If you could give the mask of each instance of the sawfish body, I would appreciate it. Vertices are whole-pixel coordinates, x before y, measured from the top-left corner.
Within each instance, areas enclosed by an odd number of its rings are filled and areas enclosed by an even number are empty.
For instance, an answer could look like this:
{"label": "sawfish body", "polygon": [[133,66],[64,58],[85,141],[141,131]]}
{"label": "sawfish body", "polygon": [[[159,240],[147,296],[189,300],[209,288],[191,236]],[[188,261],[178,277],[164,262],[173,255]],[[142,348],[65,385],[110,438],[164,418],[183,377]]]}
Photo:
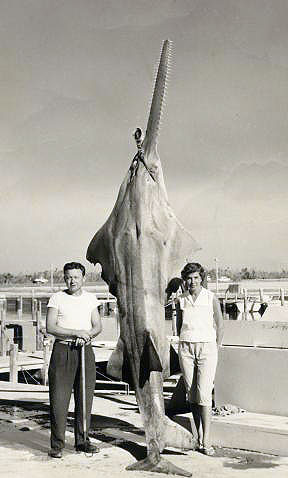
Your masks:
{"label": "sawfish body", "polygon": [[115,206],[108,220],[92,239],[87,252],[87,259],[94,264],[100,263],[102,267],[102,276],[109,286],[109,290],[117,299],[120,323],[120,336],[115,350],[112,354],[108,364],[108,372],[116,378],[132,382],[141,414],[147,442],[147,458],[127,468],[138,469],[178,474],[189,476],[191,475],[159,457],[161,452],[167,446],[189,449],[195,448],[195,441],[191,433],[165,416],[163,393],[163,378],[169,375],[169,349],[165,331],[165,291],[169,279],[179,271],[185,261],[197,248],[197,244],[191,236],[181,225],[175,216],[168,202],[160,160],[157,151],[156,143],[167,77],[170,43],[167,39],[163,46],[145,138],[142,143],[140,130],[136,131],[135,137],[138,147],[138,151],[121,186]]}

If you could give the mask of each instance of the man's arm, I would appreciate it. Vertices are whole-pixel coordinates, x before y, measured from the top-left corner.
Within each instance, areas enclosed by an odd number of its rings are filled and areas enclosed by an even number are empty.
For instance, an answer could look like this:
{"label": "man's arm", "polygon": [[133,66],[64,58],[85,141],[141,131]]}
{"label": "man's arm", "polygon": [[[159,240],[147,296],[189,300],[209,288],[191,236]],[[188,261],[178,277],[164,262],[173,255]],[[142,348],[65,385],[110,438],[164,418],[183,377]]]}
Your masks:
{"label": "man's arm", "polygon": [[86,342],[90,340],[90,335],[89,331],[81,330],[71,329],[60,327],[57,323],[58,310],[53,307],[47,307],[46,323],[46,327],[47,333],[52,335],[60,339],[74,339],[81,338]]}
{"label": "man's arm", "polygon": [[214,319],[216,327],[216,341],[218,346],[221,345],[223,337],[224,331],[224,323],[221,309],[220,304],[218,299],[214,294],[213,301],[213,305]]}

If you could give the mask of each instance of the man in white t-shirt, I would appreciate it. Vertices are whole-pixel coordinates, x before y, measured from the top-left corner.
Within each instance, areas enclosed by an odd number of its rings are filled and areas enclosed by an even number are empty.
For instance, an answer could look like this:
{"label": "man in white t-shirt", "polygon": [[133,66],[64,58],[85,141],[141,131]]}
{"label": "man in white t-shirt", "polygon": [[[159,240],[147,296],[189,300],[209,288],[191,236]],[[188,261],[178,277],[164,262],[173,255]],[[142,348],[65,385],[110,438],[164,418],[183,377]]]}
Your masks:
{"label": "man in white t-shirt", "polygon": [[88,453],[94,453],[100,451],[84,436],[83,425],[83,419],[81,381],[81,348],[85,346],[85,374],[86,396],[86,430],[89,430],[93,397],[95,385],[96,373],[95,359],[91,344],[91,340],[101,332],[102,328],[101,321],[98,310],[99,303],[95,295],[82,289],[85,279],[85,268],[81,263],[71,262],[64,265],[64,278],[67,289],[55,293],[51,296],[47,308],[46,328],[48,333],[53,335],[55,339],[49,367],[49,388],[51,432],[51,448],[49,455],[53,458],[61,458],[63,449],[65,445],[65,432],[70,399],[73,388],[75,401],[74,422],[75,446],[76,450]]}

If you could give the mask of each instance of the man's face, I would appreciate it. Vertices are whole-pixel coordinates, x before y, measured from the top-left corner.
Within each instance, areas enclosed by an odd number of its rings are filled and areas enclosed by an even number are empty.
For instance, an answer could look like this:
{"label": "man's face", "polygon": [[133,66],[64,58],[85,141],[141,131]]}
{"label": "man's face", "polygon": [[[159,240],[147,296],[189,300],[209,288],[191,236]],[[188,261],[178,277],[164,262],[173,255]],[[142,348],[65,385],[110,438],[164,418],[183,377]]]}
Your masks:
{"label": "man's face", "polygon": [[71,294],[77,294],[81,289],[84,283],[84,278],[80,269],[70,269],[65,272],[64,279],[68,289]]}
{"label": "man's face", "polygon": [[193,291],[198,290],[201,286],[202,279],[199,273],[200,272],[192,272],[186,277],[185,284],[187,289],[192,292]]}

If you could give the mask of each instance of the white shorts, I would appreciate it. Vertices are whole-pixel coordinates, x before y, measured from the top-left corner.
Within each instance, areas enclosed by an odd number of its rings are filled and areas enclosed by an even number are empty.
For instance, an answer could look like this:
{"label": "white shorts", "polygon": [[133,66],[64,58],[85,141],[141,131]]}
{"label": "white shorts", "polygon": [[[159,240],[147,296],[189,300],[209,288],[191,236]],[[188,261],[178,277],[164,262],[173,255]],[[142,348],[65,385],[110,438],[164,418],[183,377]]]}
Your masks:
{"label": "white shorts", "polygon": [[218,358],[218,351],[217,344],[213,342],[201,342],[193,343],[191,342],[179,341],[179,361],[185,384],[188,398],[188,401],[193,404],[198,404],[204,406],[212,406],[212,394]]}

